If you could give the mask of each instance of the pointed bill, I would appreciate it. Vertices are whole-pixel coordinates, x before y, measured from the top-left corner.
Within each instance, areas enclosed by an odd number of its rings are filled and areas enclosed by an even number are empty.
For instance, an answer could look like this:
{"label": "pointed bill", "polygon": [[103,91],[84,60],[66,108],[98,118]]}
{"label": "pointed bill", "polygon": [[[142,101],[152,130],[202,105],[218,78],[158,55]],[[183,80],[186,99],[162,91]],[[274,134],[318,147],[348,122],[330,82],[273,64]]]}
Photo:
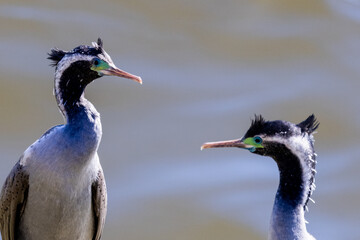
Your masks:
{"label": "pointed bill", "polygon": [[120,69],[114,66],[110,66],[110,67],[106,69],[100,70],[98,71],[100,72],[104,75],[112,76],[116,76],[125,78],[133,80],[141,84],[142,84],[142,80],[141,77],[131,74]]}
{"label": "pointed bill", "polygon": [[243,139],[235,139],[233,140],[221,141],[213,142],[209,142],[205,143],[201,146],[201,150],[209,148],[214,148],[231,147],[235,147],[249,149],[254,147],[251,145],[246,144],[241,140]]}

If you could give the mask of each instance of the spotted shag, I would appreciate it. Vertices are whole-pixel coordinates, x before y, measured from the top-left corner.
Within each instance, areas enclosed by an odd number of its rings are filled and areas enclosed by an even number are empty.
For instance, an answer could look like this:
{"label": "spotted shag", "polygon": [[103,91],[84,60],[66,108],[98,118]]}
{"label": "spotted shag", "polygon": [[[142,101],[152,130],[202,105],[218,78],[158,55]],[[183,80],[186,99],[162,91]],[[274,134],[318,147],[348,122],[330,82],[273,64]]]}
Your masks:
{"label": "spotted shag", "polygon": [[201,149],[223,147],[236,147],[249,150],[250,152],[264,156],[269,156],[273,158],[277,164],[280,175],[280,180],[274,203],[270,224],[269,240],[311,240],[315,238],[307,232],[304,213],[307,209],[307,205],[315,188],[315,178],[316,154],[314,148],[314,143],[313,132],[318,128],[319,124],[313,114],[305,120],[297,125],[289,122],[280,120],[274,121],[267,121],[260,115],[255,117],[250,127],[244,136],[240,139],[216,142],[211,142],[203,144]]}
{"label": "spotted shag", "polygon": [[84,91],[87,85],[96,79],[106,75],[128,78],[142,84],[141,78],[123,71],[116,67],[110,57],[103,48],[103,42],[99,39],[90,46],[81,45],[70,51],[64,51],[57,49],[52,49],[48,57],[55,67],[54,92],[58,106],[65,119],[65,124],[53,127],[27,149],[16,164],[5,181],[0,197],[0,228],[2,240],[99,240],[103,230],[107,206],[107,194],[104,176],[97,152],[102,134],[102,129],[99,114],[95,108],[84,96]]}

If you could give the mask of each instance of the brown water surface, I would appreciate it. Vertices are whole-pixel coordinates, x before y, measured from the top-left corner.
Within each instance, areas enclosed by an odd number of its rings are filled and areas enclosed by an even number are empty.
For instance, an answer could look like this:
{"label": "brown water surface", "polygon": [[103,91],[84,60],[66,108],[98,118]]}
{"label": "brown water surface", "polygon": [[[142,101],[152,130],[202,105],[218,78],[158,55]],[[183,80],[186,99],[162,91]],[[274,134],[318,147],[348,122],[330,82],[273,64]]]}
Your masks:
{"label": "brown water surface", "polygon": [[269,120],[280,119],[296,122],[302,121],[313,112],[322,124],[315,136],[318,159],[316,182],[317,188],[313,196],[317,204],[309,203],[310,212],[306,214],[308,229],[317,239],[360,239],[360,201],[359,160],[360,116],[359,106],[360,74],[360,4],[358,0],[335,1],[285,0],[264,1],[167,0],[97,1],[46,1],[18,2],[1,0],[0,5],[0,120],[1,184],[23,151],[50,127],[63,122],[52,93],[54,71],[45,55],[54,46],[67,50],[81,44],[89,44],[99,36],[103,38],[105,48],[119,67],[142,77],[145,84],[141,86],[128,80],[107,77],[100,79],[87,88],[87,96],[101,113],[104,133],[99,152],[108,184],[109,208],[103,239],[141,240],[215,240],[266,239],[272,205],[278,182],[278,170],[273,160],[235,149],[199,150],[203,142],[241,137],[247,129],[254,114],[261,113]]}

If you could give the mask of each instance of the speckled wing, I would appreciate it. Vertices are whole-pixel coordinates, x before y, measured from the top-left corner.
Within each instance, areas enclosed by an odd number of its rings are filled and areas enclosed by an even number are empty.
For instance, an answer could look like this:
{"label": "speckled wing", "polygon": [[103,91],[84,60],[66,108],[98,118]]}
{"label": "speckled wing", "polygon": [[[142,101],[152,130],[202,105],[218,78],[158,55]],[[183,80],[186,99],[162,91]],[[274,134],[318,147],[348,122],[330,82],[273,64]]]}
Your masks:
{"label": "speckled wing", "polygon": [[93,184],[92,185],[92,198],[93,202],[94,220],[94,230],[95,228],[93,240],[99,240],[101,237],[105,221],[106,214],[107,210],[107,196],[106,185],[104,176],[103,171],[101,168],[98,173],[97,178]]}
{"label": "speckled wing", "polygon": [[2,240],[16,240],[17,229],[22,215],[24,211],[27,199],[29,187],[29,175],[25,172],[24,167],[21,163],[22,161],[22,157],[13,168],[6,180],[2,189],[0,200],[0,228]]}

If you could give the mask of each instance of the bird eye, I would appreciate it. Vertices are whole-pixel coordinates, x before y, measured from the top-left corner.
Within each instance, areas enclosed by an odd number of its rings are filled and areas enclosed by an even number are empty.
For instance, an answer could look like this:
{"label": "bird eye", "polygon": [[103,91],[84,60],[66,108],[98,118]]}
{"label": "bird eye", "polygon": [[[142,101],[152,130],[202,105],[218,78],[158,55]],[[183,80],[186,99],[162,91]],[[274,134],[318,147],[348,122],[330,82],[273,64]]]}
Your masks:
{"label": "bird eye", "polygon": [[260,144],[261,144],[263,140],[262,139],[261,137],[257,136],[253,138],[255,143]]}
{"label": "bird eye", "polygon": [[96,58],[93,60],[93,62],[94,66],[98,66],[100,63],[100,59]]}

